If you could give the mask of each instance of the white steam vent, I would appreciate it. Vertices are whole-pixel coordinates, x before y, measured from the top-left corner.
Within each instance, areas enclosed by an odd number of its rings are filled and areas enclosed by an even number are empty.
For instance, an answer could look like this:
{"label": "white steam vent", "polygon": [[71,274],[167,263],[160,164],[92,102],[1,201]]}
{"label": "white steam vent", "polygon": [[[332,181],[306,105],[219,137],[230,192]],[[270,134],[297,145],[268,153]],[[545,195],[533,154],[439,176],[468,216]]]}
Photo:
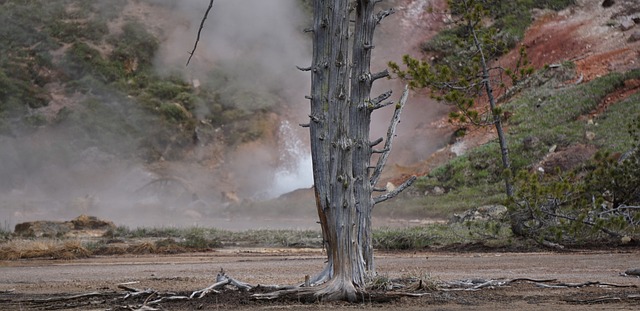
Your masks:
{"label": "white steam vent", "polygon": [[292,191],[303,188],[310,188],[313,184],[313,176],[311,155],[309,149],[296,134],[289,121],[285,120],[280,123],[279,134],[281,142],[282,153],[280,154],[279,165],[275,172],[271,189],[268,192],[269,196],[273,198]]}

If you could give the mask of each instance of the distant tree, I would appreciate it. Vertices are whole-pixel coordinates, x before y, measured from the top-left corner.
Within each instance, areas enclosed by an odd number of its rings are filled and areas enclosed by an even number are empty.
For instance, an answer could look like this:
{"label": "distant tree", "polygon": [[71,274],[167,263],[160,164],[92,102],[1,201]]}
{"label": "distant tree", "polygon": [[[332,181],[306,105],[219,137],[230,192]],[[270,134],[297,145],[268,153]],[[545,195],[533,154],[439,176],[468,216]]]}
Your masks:
{"label": "distant tree", "polygon": [[[449,57],[436,63],[426,60],[419,60],[407,55],[403,56],[404,70],[396,63],[390,61],[389,65],[393,72],[401,78],[407,80],[412,88],[429,88],[433,98],[451,105],[457,108],[450,113],[450,120],[456,122],[495,126],[500,146],[505,185],[505,192],[509,198],[513,193],[511,165],[507,142],[503,127],[503,113],[498,105],[495,87],[505,88],[505,78],[514,84],[523,77],[531,73],[532,69],[527,68],[526,51],[522,48],[520,52],[520,58],[514,70],[498,67],[491,67],[490,60],[505,53],[508,45],[496,29],[483,25],[490,16],[482,0],[448,0],[449,9],[455,16],[455,29],[451,30],[455,34]],[[484,100],[488,103],[488,108],[481,104]]]}
{"label": "distant tree", "polygon": [[[376,11],[375,6],[383,0],[312,0],[313,25],[305,31],[312,33],[313,53],[311,66],[298,69],[311,72],[311,93],[308,97],[311,103],[310,123],[301,125],[310,129],[311,145],[316,205],[328,258],[326,266],[321,272],[308,280],[308,287],[266,294],[271,297],[289,294],[308,294],[319,299],[356,301],[358,295],[365,291],[366,281],[375,271],[373,256],[371,217],[374,205],[397,195],[414,181],[414,176],[393,191],[374,197],[374,191],[385,191],[376,187],[391,150],[396,127],[408,95],[407,87],[397,104],[389,101],[391,90],[374,98],[370,97],[372,83],[389,75],[387,70],[372,73],[370,68],[374,29],[383,19],[393,13],[392,9]],[[370,125],[372,111],[393,104],[395,109],[386,137],[370,142]],[[372,154],[378,154],[375,165],[371,164]],[[384,146],[378,150],[373,148],[384,141]],[[212,8],[211,0],[207,13]]]}

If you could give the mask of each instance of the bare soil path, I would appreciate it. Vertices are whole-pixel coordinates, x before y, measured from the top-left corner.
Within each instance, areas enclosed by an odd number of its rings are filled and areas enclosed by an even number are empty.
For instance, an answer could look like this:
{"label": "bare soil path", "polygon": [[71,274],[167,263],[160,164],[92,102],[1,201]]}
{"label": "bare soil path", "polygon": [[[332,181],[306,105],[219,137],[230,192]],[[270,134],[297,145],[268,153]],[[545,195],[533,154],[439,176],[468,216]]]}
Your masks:
{"label": "bare soil path", "polygon": [[[225,310],[234,309],[247,310],[322,309],[345,310],[374,308],[380,310],[505,310],[509,309],[542,310],[640,310],[640,278],[619,276],[622,271],[640,266],[640,250],[594,251],[563,253],[460,253],[434,252],[378,253],[377,266],[380,274],[393,278],[429,274],[434,280],[447,282],[465,279],[511,279],[515,278],[556,279],[561,282],[579,283],[591,281],[637,286],[623,288],[602,286],[562,289],[539,288],[530,283],[518,283],[508,287],[488,288],[477,291],[435,291],[419,298],[404,298],[386,303],[365,302],[353,305],[339,303],[325,304],[306,304],[278,301],[254,301],[236,293],[211,294],[203,299],[179,302],[163,303],[162,307],[168,310]],[[324,254],[318,249],[255,249],[225,249],[214,252],[171,256],[114,256],[65,261],[47,260],[0,261],[0,310],[39,310],[48,309],[71,310],[132,310],[123,307],[136,302],[123,301],[124,291],[116,286],[124,282],[140,282],[130,286],[142,289],[150,288],[160,291],[170,291],[188,295],[192,291],[201,289],[215,282],[215,273],[223,267],[231,277],[253,284],[293,284],[302,282],[304,275],[318,271],[323,267]],[[55,303],[53,298],[92,292],[102,293],[96,297]]]}

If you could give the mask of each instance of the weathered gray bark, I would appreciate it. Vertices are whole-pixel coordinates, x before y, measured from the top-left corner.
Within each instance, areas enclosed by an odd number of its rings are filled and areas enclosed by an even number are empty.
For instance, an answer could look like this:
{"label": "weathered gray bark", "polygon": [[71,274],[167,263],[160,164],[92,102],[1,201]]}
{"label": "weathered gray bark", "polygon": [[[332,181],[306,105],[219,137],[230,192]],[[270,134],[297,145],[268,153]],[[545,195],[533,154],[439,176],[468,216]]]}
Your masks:
{"label": "weathered gray bark", "polygon": [[[376,25],[391,11],[374,12],[375,4],[380,1],[358,0],[351,9],[348,0],[334,0],[328,1],[314,0],[313,43],[313,58],[310,70],[312,76],[310,128],[311,146],[317,210],[327,251],[328,263],[324,270],[311,281],[312,285],[326,282],[316,294],[326,300],[343,300],[356,301],[357,293],[364,290],[367,274],[374,272],[371,227],[371,213],[376,202],[372,196],[372,190],[378,177],[372,178],[370,162],[373,144],[369,141],[371,114],[373,110],[385,105],[372,104],[370,97],[372,82],[388,75],[386,71],[372,74],[370,68],[373,35]],[[398,118],[404,102],[395,106]],[[376,171],[384,166],[384,160],[378,163]],[[350,18],[355,20],[355,27],[350,28]],[[393,132],[397,123],[396,117],[392,123]],[[385,159],[390,149],[382,151]],[[385,145],[390,145],[391,133]],[[390,95],[383,95],[380,99],[385,100]],[[349,38],[350,29],[353,31],[353,38]]]}
{"label": "weathered gray bark", "polygon": [[[355,301],[359,292],[363,292],[367,275],[374,272],[371,224],[371,214],[375,204],[394,197],[414,181],[414,176],[391,192],[374,198],[372,193],[388,157],[402,109],[407,99],[407,88],[396,105],[383,149],[374,151],[381,154],[375,166],[371,167],[372,148],[383,141],[369,142],[371,114],[374,110],[393,104],[385,101],[392,95],[390,90],[373,99],[369,98],[373,81],[389,76],[387,70],[371,74],[370,67],[373,36],[376,25],[394,11],[386,9],[375,14],[375,5],[383,0],[313,0],[313,26],[309,30],[313,35],[313,56],[311,66],[299,70],[310,71],[312,81],[310,98],[311,106],[310,122],[301,126],[310,128],[311,147],[316,205],[328,258],[326,267],[312,279],[305,280],[305,285],[312,287],[317,286],[317,290],[304,290],[298,287],[267,294],[255,294],[256,298],[269,299],[294,293],[303,294],[311,293],[324,300],[342,300]],[[204,22],[213,4],[211,0],[202,22],[192,54],[196,48]],[[352,17],[356,26],[350,26]]]}

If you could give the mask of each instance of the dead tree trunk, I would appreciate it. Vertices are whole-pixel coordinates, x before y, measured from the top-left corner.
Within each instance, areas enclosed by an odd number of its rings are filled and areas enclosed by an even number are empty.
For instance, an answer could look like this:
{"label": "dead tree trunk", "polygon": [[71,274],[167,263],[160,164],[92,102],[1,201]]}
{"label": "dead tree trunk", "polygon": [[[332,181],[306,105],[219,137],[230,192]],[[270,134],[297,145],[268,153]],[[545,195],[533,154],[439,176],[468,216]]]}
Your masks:
{"label": "dead tree trunk", "polygon": [[[313,34],[313,54],[311,67],[298,69],[311,72],[311,111],[309,124],[303,125],[310,128],[311,148],[316,201],[316,205],[328,258],[326,268],[304,284],[315,288],[303,290],[295,288],[267,294],[255,294],[260,298],[268,299],[293,293],[304,294],[310,293],[323,300],[341,300],[356,301],[358,293],[364,292],[367,275],[374,273],[371,221],[371,214],[375,204],[394,197],[415,181],[414,176],[392,191],[374,198],[372,194],[388,158],[401,112],[408,95],[407,87],[397,104],[387,134],[386,141],[381,138],[370,142],[371,113],[375,110],[395,103],[386,101],[391,95],[391,90],[374,98],[370,98],[371,87],[374,81],[389,76],[386,70],[375,73],[370,72],[371,52],[375,27],[394,10],[375,11],[375,5],[383,0],[313,0],[313,26],[307,30]],[[371,165],[372,153],[380,154],[375,165]],[[211,0],[201,24],[200,30],[213,4]],[[384,147],[377,150],[372,149],[384,140]],[[191,54],[195,51],[201,31]]]}
{"label": "dead tree trunk", "polygon": [[[328,1],[314,0],[313,44],[313,58],[310,70],[312,75],[310,129],[312,157],[317,210],[327,251],[328,260],[326,268],[312,280],[311,285],[324,284],[315,294],[326,300],[356,300],[358,292],[364,291],[366,276],[374,271],[371,229],[371,214],[374,204],[394,196],[389,194],[376,200],[372,194],[388,155],[401,109],[407,96],[397,105],[384,149],[374,151],[382,154],[375,166],[371,167],[371,157],[375,143],[370,142],[370,130],[371,112],[391,103],[384,102],[392,93],[386,92],[374,99],[370,98],[371,85],[375,80],[388,76],[387,70],[371,74],[370,64],[374,30],[377,24],[393,11],[381,11],[375,14],[375,4],[381,1],[359,0],[350,8],[350,0],[334,0]],[[406,188],[414,179],[410,179],[401,189]],[[350,19],[355,19],[355,25],[351,28]],[[352,30],[353,38],[349,37]]]}

